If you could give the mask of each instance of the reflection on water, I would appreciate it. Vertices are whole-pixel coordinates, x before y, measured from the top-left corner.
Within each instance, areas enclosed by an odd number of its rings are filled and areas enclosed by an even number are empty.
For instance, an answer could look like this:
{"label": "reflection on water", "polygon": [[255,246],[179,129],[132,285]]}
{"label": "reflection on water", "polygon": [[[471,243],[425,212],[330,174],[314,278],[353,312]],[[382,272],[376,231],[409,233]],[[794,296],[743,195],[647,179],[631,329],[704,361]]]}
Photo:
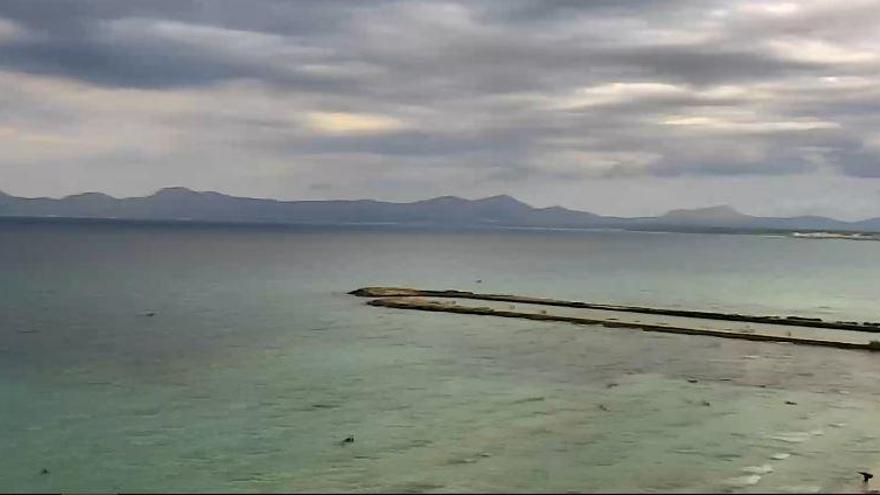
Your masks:
{"label": "reflection on water", "polygon": [[[855,280],[836,274],[868,269],[875,255],[861,242],[827,252],[820,242],[726,236],[612,234],[450,233],[369,231],[74,228],[56,227],[0,228],[0,260],[4,298],[0,303],[0,422],[5,428],[0,450],[0,484],[14,491],[66,490],[189,491],[665,491],[761,492],[824,491],[853,486],[853,472],[879,465],[877,395],[880,364],[874,355],[861,352],[446,314],[430,314],[369,307],[343,292],[366,284],[472,288],[474,279],[483,278],[482,290],[659,306],[709,307],[709,301],[730,311],[815,314],[819,309],[877,320],[876,308],[859,303],[875,292],[868,276]],[[767,258],[780,258],[782,267],[813,266],[779,276]],[[785,295],[775,293],[781,282],[791,288]]]}

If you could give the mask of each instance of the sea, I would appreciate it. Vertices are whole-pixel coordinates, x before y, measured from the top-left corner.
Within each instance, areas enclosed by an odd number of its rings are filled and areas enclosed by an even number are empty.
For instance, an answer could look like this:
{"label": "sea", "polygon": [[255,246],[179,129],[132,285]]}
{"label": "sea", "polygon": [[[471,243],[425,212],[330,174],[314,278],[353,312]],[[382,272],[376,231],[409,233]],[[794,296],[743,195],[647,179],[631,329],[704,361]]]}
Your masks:
{"label": "sea", "polygon": [[0,226],[0,490],[12,492],[555,492],[809,492],[850,490],[860,485],[860,470],[880,469],[880,356],[867,352],[487,317],[371,307],[346,292],[364,286],[398,286],[508,293],[605,303],[880,322],[880,244],[839,239],[809,239],[780,236],[515,229],[439,229],[392,226],[263,226],[5,219]]}

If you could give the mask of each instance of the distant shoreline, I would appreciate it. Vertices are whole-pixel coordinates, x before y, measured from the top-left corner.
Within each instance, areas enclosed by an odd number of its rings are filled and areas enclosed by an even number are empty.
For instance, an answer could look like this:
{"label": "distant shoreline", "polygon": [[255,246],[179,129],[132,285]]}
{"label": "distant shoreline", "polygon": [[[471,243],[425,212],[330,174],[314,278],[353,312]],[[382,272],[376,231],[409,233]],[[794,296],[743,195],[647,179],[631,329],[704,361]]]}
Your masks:
{"label": "distant shoreline", "polygon": [[849,233],[880,232],[880,217],[849,221],[813,215],[789,217],[764,217],[745,214],[726,204],[692,209],[675,209],[658,216],[620,217],[570,209],[559,206],[534,207],[506,194],[471,200],[455,196],[444,196],[409,202],[392,202],[369,199],[351,200],[284,200],[238,197],[211,191],[195,191],[180,186],[163,188],[148,196],[119,198],[96,192],[77,194],[57,199],[16,197],[0,192],[0,215],[9,217],[58,218],[223,223],[228,224],[238,223],[284,225],[384,225],[441,228],[491,228],[569,230],[597,230],[616,229],[624,231],[724,233],[752,233],[832,232]]}
{"label": "distant shoreline", "polygon": [[161,219],[153,218],[74,217],[58,216],[22,216],[0,215],[0,224],[29,223],[62,224],[124,225],[198,227],[286,228],[332,228],[347,227],[417,229],[448,231],[522,231],[575,233],[580,232],[608,232],[631,233],[672,234],[710,234],[766,236],[774,238],[782,238],[820,240],[843,240],[880,241],[880,233],[865,231],[808,231],[804,229],[796,230],[764,230],[718,227],[649,227],[645,226],[629,227],[554,227],[490,224],[456,224],[401,222],[286,222],[211,220],[176,218]]}

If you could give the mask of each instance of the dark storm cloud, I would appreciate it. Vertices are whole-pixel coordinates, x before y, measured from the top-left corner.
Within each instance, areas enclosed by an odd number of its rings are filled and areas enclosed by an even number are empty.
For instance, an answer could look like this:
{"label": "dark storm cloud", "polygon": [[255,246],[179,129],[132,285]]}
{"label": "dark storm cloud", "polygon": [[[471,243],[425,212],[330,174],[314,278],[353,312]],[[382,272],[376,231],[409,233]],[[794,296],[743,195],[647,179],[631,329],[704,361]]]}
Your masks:
{"label": "dark storm cloud", "polygon": [[880,151],[875,150],[871,151],[859,148],[845,149],[835,150],[832,157],[843,170],[847,174],[858,177],[871,178],[876,178],[880,177]]}
{"label": "dark storm cloud", "polygon": [[[313,61],[314,57],[271,58],[273,54],[255,51],[245,58],[186,41],[185,32],[173,40],[162,35],[160,22],[188,23],[192,29],[215,28],[248,34],[282,37],[278,43],[326,48],[337,53],[325,57],[330,63],[348,57],[375,63],[406,79],[424,81],[430,90],[434,84],[466,92],[485,93],[540,89],[561,84],[603,80],[616,75],[701,83],[745,80],[778,75],[787,71],[816,69],[818,65],[786,61],[746,49],[732,49],[710,45],[628,46],[625,40],[609,44],[601,42],[605,33],[583,31],[554,40],[538,20],[549,18],[556,24],[572,23],[565,16],[583,17],[600,14],[644,16],[652,11],[647,2],[615,6],[613,2],[529,2],[505,8],[506,2],[470,3],[475,23],[481,10],[490,18],[499,11],[544,12],[533,16],[531,25],[523,17],[514,27],[500,24],[498,18],[484,30],[472,26],[430,21],[431,12],[403,2],[370,2],[369,9],[359,2],[259,2],[259,9],[242,2],[52,2],[38,1],[0,3],[0,17],[7,17],[35,31],[34,36],[0,47],[0,65],[20,70],[79,78],[98,84],[143,87],[168,87],[204,84],[243,77],[264,79],[307,91],[324,84],[331,92],[340,81],[301,73],[296,66]],[[141,26],[132,26],[126,19],[140,20]],[[349,90],[368,90],[351,83]],[[229,36],[230,49],[237,41]],[[108,32],[115,21],[119,28]]]}
{"label": "dark storm cloud", "polygon": [[[319,76],[298,70],[298,66],[317,60],[306,44],[338,29],[364,4],[352,1],[322,3],[305,1],[264,1],[256,8],[248,2],[232,1],[172,1],[126,2],[86,0],[77,2],[14,0],[0,3],[0,17],[16,22],[29,31],[30,35],[0,45],[0,67],[36,73],[70,77],[107,86],[151,88],[194,86],[241,78],[254,78],[287,85],[297,89],[331,91],[344,88],[354,92],[358,86],[355,81],[333,76]],[[213,29],[228,35],[226,51],[200,43],[201,31]],[[235,53],[234,48],[249,36],[274,41],[277,46],[252,46],[250,53]],[[294,53],[275,52],[287,46]],[[186,29],[192,29],[192,39],[187,39]],[[171,38],[166,31],[172,28],[177,30]],[[335,58],[327,54],[322,60]],[[316,47],[315,52],[328,51]]]}
{"label": "dark storm cloud", "polygon": [[57,75],[74,78],[106,86],[149,88],[168,88],[203,85],[238,78],[256,78],[288,85],[307,91],[332,91],[344,88],[356,89],[356,82],[339,78],[315,76],[293,69],[281,71],[267,63],[232,58],[173,41],[149,39],[104,40],[86,36],[73,39],[51,39],[43,41],[11,43],[0,49],[0,65],[37,74]]}
{"label": "dark storm cloud", "polygon": [[[329,28],[340,21],[337,9],[317,9],[313,3],[266,4],[266,11],[258,13],[241,2],[38,2],[7,2],[0,4],[0,16],[20,23],[31,34],[0,46],[0,66],[39,74],[62,75],[108,86],[157,88],[201,85],[237,78],[254,78],[283,83],[305,90],[331,90],[347,84],[337,78],[316,76],[297,70],[296,64],[314,60],[308,49],[271,31],[273,17],[265,14],[278,9],[282,19],[288,19],[285,28],[301,37]],[[249,54],[226,52],[200,42],[200,31],[211,30],[227,34],[228,48],[232,49],[242,38],[263,36],[268,41],[277,41],[276,49],[288,42],[303,53],[272,53],[272,46],[258,46]],[[193,31],[191,39],[187,39],[187,27]],[[172,28],[174,37],[167,36]]]}
{"label": "dark storm cloud", "polygon": [[357,0],[335,0],[331,2],[320,2],[304,0],[262,0],[257,4],[235,0],[144,0],[122,2],[115,0],[82,0],[73,2],[65,0],[6,0],[0,4],[0,17],[14,20],[34,29],[54,33],[66,33],[88,31],[96,22],[127,18],[144,18],[169,19],[197,24],[205,24],[236,29],[280,33],[310,34],[333,29],[346,21],[349,15],[363,4]]}
{"label": "dark storm cloud", "polygon": [[781,75],[797,75],[810,72],[820,72],[824,67],[820,64],[788,61],[754,51],[721,49],[709,46],[673,46],[671,47],[651,47],[634,49],[610,50],[596,55],[597,59],[609,64],[618,64],[639,73],[645,78],[696,84],[731,83],[777,77]]}

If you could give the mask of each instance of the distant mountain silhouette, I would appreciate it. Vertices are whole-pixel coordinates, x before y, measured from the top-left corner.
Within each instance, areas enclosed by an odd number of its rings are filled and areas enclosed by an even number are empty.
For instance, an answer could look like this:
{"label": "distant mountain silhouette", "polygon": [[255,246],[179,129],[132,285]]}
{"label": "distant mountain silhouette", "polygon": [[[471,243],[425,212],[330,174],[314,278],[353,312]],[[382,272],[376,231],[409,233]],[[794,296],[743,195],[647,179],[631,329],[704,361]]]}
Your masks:
{"label": "distant mountain silhouette", "polygon": [[535,208],[512,197],[503,195],[474,200],[448,196],[407,203],[397,203],[368,200],[290,201],[236,197],[214,192],[200,192],[181,187],[168,187],[146,197],[117,198],[94,192],[72,195],[60,199],[16,197],[0,192],[0,217],[47,217],[184,221],[311,224],[378,223],[453,226],[491,226],[569,228],[616,228],[634,230],[712,231],[717,230],[803,230],[880,231],[880,218],[849,222],[815,216],[804,216],[787,218],[757,217],[743,214],[726,205],[695,209],[676,209],[658,217],[628,218],[604,216],[559,207]]}
{"label": "distant mountain silhouette", "polygon": [[711,207],[695,209],[678,209],[672,210],[658,218],[667,221],[686,223],[698,223],[702,224],[709,223],[734,224],[748,222],[754,219],[754,217],[740,213],[728,205],[721,205]]}

